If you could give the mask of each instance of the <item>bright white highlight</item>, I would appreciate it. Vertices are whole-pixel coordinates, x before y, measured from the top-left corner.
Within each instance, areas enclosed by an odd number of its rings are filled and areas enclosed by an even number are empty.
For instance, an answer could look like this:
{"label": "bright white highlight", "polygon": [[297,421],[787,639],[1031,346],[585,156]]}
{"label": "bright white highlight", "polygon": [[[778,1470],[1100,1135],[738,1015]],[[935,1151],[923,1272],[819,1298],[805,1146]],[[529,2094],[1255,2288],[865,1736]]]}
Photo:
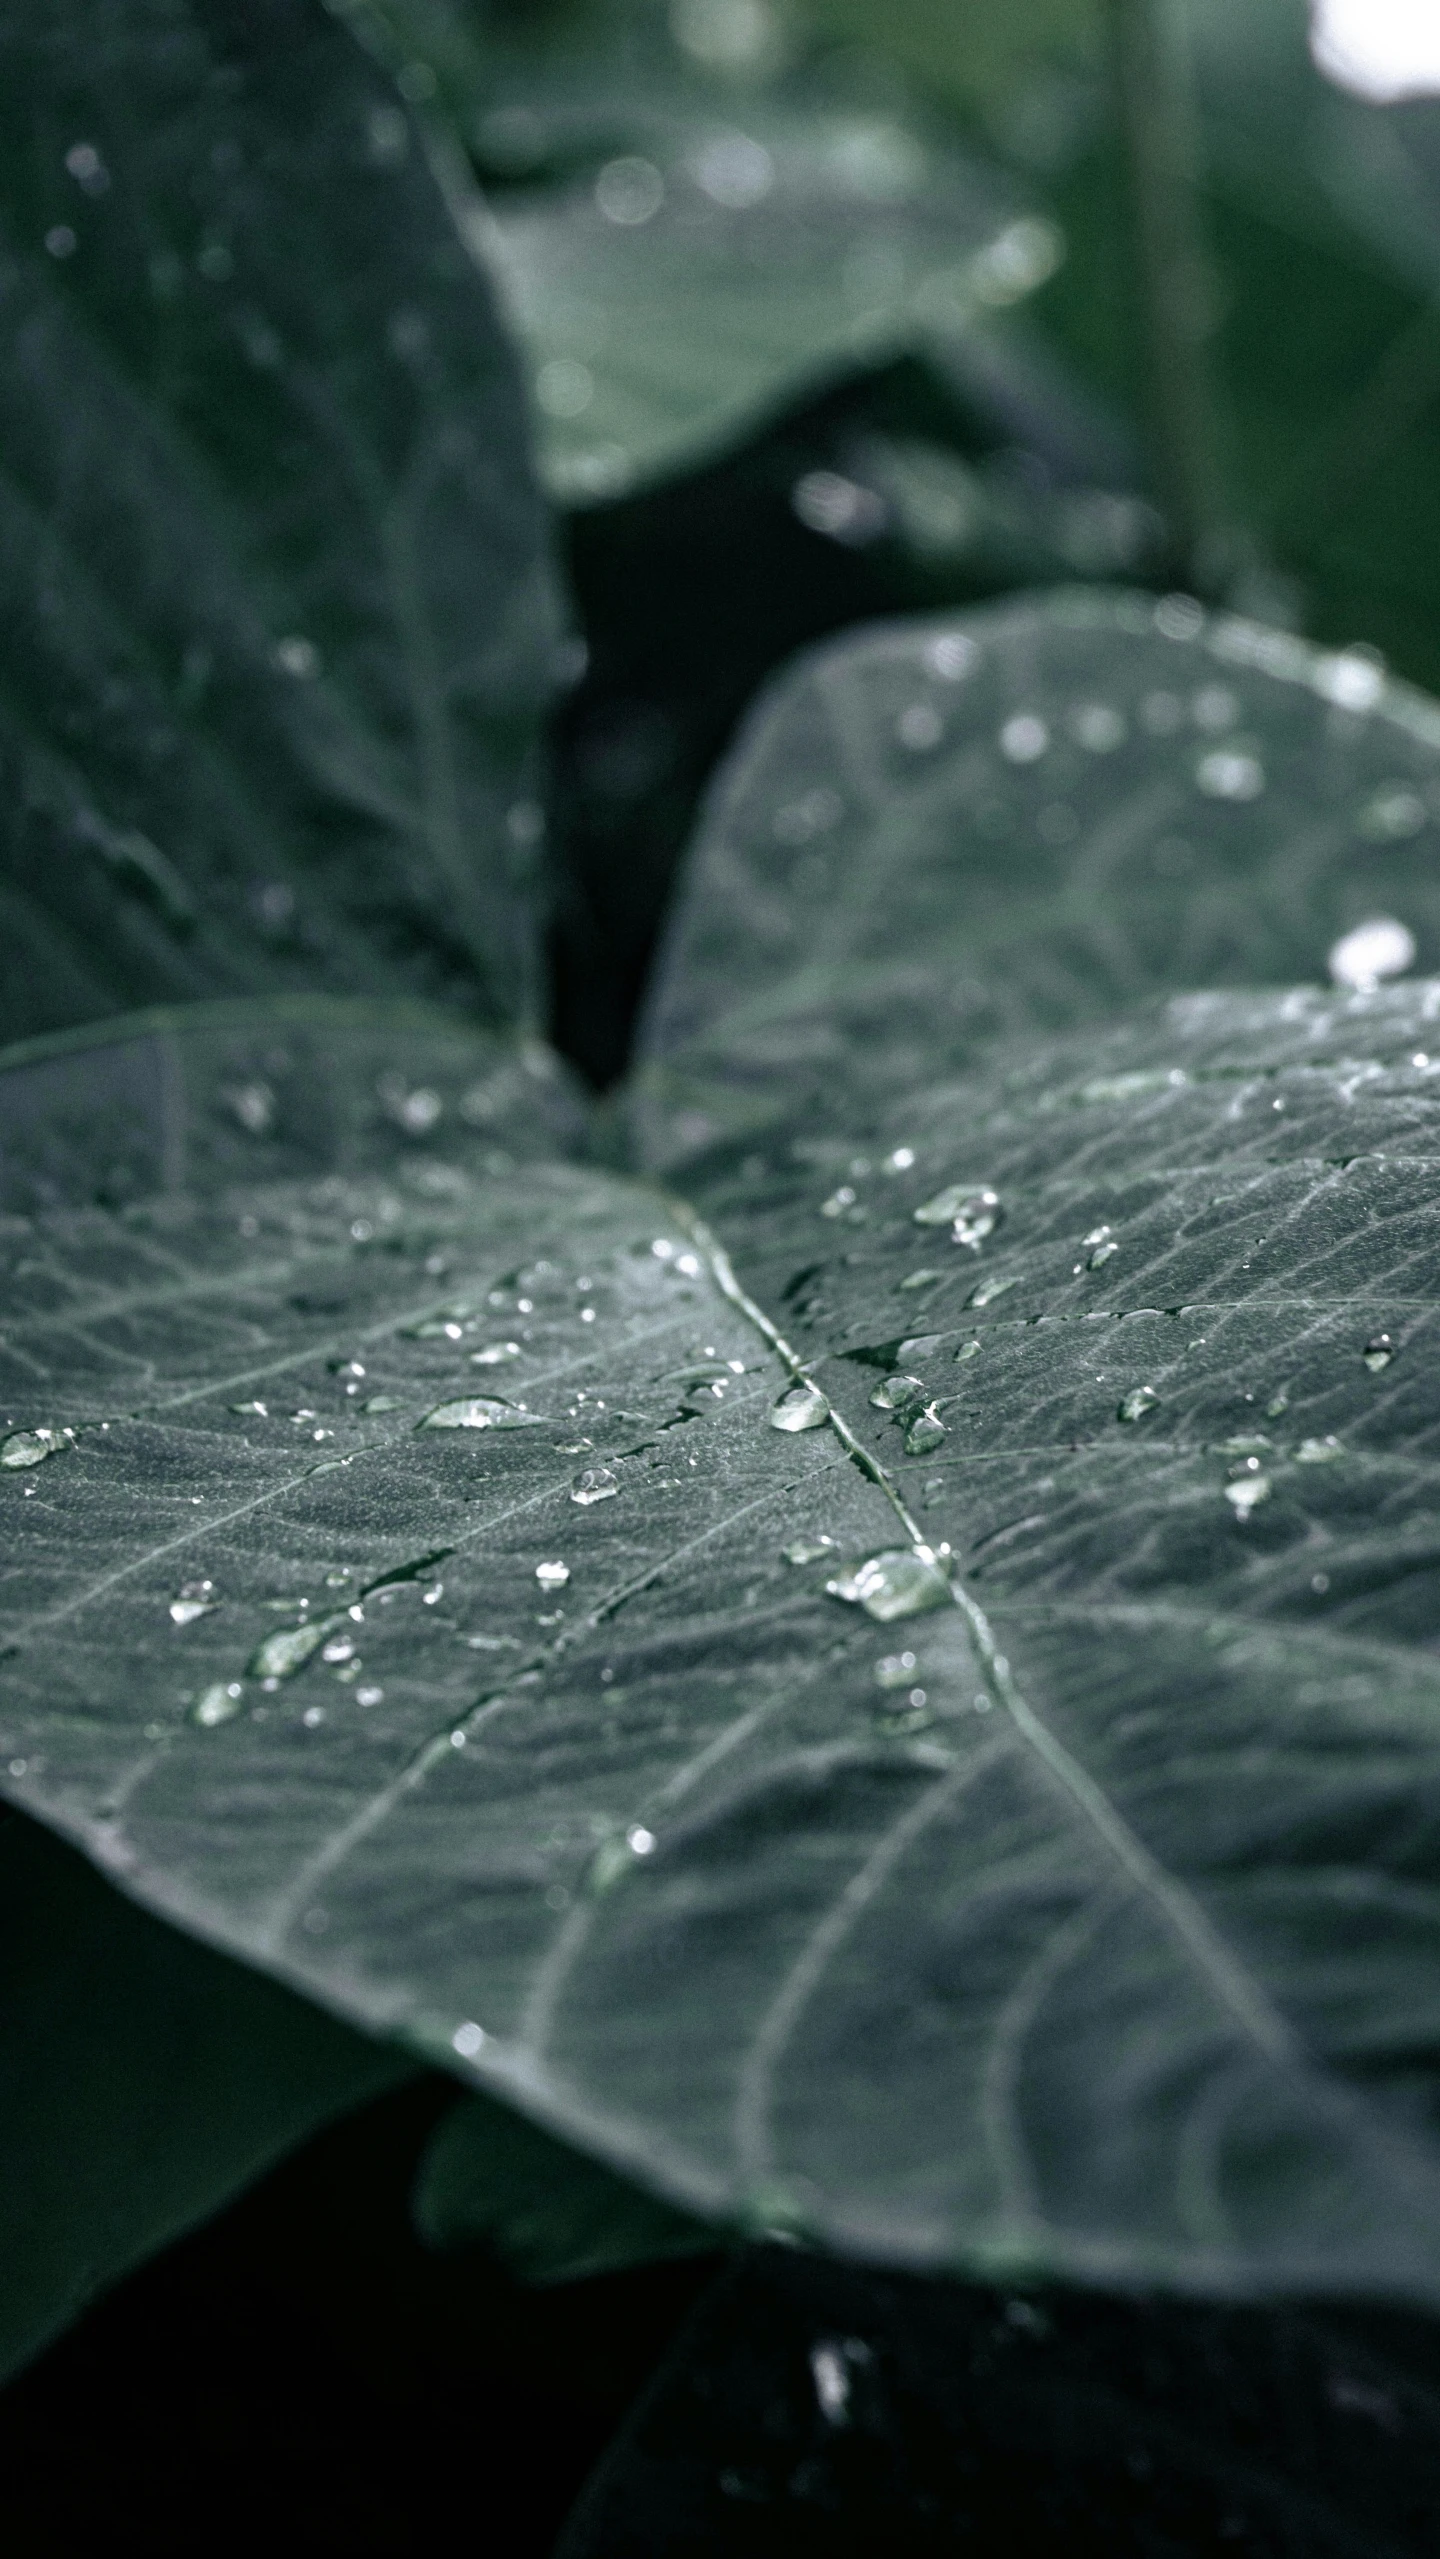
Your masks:
{"label": "bright white highlight", "polygon": [[1334,81],[1372,102],[1387,103],[1405,97],[1440,91],[1440,9],[1434,0],[1312,0],[1311,50],[1317,66]]}

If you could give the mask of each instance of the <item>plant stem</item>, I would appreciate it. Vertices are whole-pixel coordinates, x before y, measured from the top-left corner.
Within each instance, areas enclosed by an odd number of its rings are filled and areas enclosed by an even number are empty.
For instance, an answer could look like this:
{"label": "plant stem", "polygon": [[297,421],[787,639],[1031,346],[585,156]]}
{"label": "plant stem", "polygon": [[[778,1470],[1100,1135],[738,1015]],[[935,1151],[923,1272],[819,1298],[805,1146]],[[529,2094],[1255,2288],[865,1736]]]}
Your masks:
{"label": "plant stem", "polygon": [[1107,0],[1119,125],[1129,180],[1135,269],[1148,372],[1156,491],[1172,531],[1176,569],[1203,595],[1227,593],[1244,564],[1245,545],[1228,501],[1217,396],[1210,351],[1212,293],[1196,194],[1197,147],[1186,57],[1169,0]]}

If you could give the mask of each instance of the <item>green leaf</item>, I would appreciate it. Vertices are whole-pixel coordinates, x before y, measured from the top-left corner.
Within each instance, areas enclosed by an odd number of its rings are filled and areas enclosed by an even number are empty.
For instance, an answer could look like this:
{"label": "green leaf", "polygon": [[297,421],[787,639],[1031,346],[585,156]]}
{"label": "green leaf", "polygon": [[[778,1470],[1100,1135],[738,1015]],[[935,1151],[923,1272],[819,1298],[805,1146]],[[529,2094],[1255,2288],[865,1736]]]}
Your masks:
{"label": "green leaf", "polygon": [[[896,2262],[1238,2293],[1304,2288],[1440,2299],[1440,2162],[1433,2128],[1435,1719],[1429,1465],[1434,984],[1392,990],[1194,998],[867,1109],[861,1050],[843,1162],[809,1132],[715,1155],[689,1182],[706,1218],[640,1184],[540,1157],[512,1172],[460,1117],[464,1039],[390,1039],[385,1090],[434,1095],[428,1140],[369,1117],[380,1047],[317,1042],[296,1093],[325,1095],[346,1146],[285,1118],[249,1179],[217,1137],[213,1035],[171,1039],[155,1092],[173,1185],[109,1208],[73,1153],[85,1052],[10,1073],[25,1130],[10,1220],[4,1787],[142,1901],[374,2031],[399,2037],[700,2217],[746,2219]],[[476,1383],[528,1427],[426,1427]],[[121,1080],[98,1044],[91,1089]]]}
{"label": "green leaf", "polygon": [[323,2124],[407,2076],[405,2057],[352,2032],[249,1969],[229,1963],[115,1894],[85,1862],[36,1825],[7,1812],[0,1821],[0,1899],[6,1955],[0,2010],[5,2096],[0,2106],[0,2377],[7,2377],[132,2266],[226,2203],[234,2193]]}
{"label": "green leaf", "polygon": [[852,372],[960,334],[989,311],[1021,300],[1049,276],[1061,251],[1053,226],[1034,218],[1016,185],[865,87],[785,72],[785,45],[760,43],[755,60],[736,69],[708,59],[685,12],[633,8],[577,30],[540,29],[526,40],[465,9],[383,0],[370,14],[437,79],[491,193],[491,246],[507,304],[526,348],[540,425],[542,476],[559,501],[580,506],[650,486],[740,443],[766,416]]}
{"label": "green leaf", "polygon": [[420,2235],[439,2248],[485,2242],[513,2274],[527,2282],[550,2285],[582,2280],[637,2265],[713,2252],[721,2242],[715,2228],[667,2205],[490,2099],[477,2096],[459,2101],[442,2119],[426,2147],[412,2203]]}
{"label": "green leaf", "polygon": [[1245,2549],[1324,2553],[1324,2559],[1411,2559],[1432,2534],[1440,2421],[1430,2323],[1330,2306],[1257,2308],[1047,2292],[1014,2294],[871,2273],[785,2250],[754,2251],[720,2276],[697,2306],[580,2496],[556,2559],[666,2559],[676,2548],[717,2559],[770,2559],[781,2552],[900,2548],[926,2555],[993,2542],[999,2512],[1012,2547],[1054,2551]]}
{"label": "green leaf", "polygon": [[500,1021],[533,1008],[534,748],[555,661],[556,611],[539,502],[528,477],[521,389],[485,280],[463,244],[409,116],[372,62],[315,0],[122,0],[54,10],[23,0],[0,30],[0,535],[8,606],[0,655],[0,882],[6,1022],[17,1036],[151,1001],[304,988],[444,997]]}
{"label": "green leaf", "polygon": [[1429,699],[1389,681],[1366,651],[1329,652],[1189,601],[1075,591],[947,621],[891,623],[829,643],[783,674],[753,715],[711,796],[649,996],[633,1109],[640,1152],[656,1166],[779,1121],[843,1130],[879,1102],[977,1061],[998,1038],[1098,1021],[1168,989],[1315,978],[1340,940],[1364,920],[1390,916],[1409,931],[1422,967],[1440,967],[1440,894],[1436,871],[1440,713]]}

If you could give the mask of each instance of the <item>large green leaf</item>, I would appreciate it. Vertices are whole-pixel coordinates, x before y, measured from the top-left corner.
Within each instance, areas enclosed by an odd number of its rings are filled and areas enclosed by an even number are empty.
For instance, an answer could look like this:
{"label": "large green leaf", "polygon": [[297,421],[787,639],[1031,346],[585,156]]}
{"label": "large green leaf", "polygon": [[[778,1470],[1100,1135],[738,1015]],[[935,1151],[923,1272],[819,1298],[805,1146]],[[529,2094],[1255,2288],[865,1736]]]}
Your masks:
{"label": "large green leaf", "polygon": [[789,74],[784,43],[761,40],[748,62],[707,55],[698,12],[633,5],[519,32],[508,15],[436,0],[378,0],[364,14],[382,28],[421,93],[437,84],[491,190],[489,245],[530,365],[547,487],[570,505],[612,498],[714,457],[781,407],[849,372],[962,334],[978,317],[1025,298],[1051,273],[1063,248],[1052,226],[1034,217],[1016,184],[867,84]]}
{"label": "large green leaf", "polygon": [[315,0],[78,0],[63,11],[21,0],[0,28],[0,542],[8,604],[0,653],[0,775],[5,1017],[13,1037],[153,1000],[306,987],[443,996],[501,1021],[533,1006],[534,741],[555,661],[556,616],[539,502],[528,477],[521,387],[484,277],[463,245],[409,117],[381,72]]}
{"label": "large green leaf", "polygon": [[122,1080],[104,1044],[11,1070],[6,1115],[25,1130],[10,1193],[4,1786],[144,1902],[375,2031],[397,2035],[701,2214],[752,2218],[895,2260],[1242,2292],[1286,2285],[1440,2298],[1440,2150],[1433,2135],[1435,1724],[1429,1446],[1434,985],[1383,992],[1196,998],[868,1109],[859,1052],[844,1146],[801,1132],[713,1157],[690,1181],[715,1231],[647,1187],[470,1137],[463,1038],[318,1039],[244,1168],[213,1032],[165,1042],[153,1189],[106,1204],[113,1133],[78,1151],[85,1096]]}
{"label": "large green leaf", "polygon": [[115,1894],[86,1863],[40,1827],[7,1811],[0,1826],[0,1911],[6,1952],[0,2000],[4,2095],[0,2115],[0,2377],[7,2377],[130,2267],[230,2200],[236,2191],[328,2121],[407,2075],[405,2056],[350,2031],[252,1970],[228,1962]]}
{"label": "large green leaf", "polygon": [[774,1121],[837,1124],[975,1059],[999,1036],[1105,1019],[1152,992],[1320,976],[1334,945],[1364,920],[1388,916],[1407,928],[1423,966],[1439,965],[1440,712],[1428,698],[1389,682],[1366,651],[1326,652],[1232,616],[1207,616],[1191,601],[1076,591],[948,622],[898,622],[829,643],[782,677],[752,717],[710,800],[648,1001],[635,1106],[640,1151],[655,1165]]}

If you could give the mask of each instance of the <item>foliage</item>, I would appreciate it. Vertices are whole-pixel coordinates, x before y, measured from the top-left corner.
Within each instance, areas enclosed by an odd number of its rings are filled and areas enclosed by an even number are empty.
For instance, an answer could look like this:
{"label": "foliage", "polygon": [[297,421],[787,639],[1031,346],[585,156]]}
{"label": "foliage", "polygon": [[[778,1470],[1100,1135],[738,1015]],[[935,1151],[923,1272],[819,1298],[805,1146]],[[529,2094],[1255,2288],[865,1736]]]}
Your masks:
{"label": "foliage", "polygon": [[[726,2547],[751,2509],[820,2535],[900,2501],[931,2536],[963,2521],[967,2451],[930,2411],[943,2379],[1064,2331],[1040,2389],[1061,2442],[1103,2367],[1133,2430],[1132,2298],[1162,2291],[1187,2410],[1202,2336],[1238,2396],[1288,2356],[1312,2402],[1347,2336],[1401,2430],[1432,2425],[1413,2342],[1440,2301],[1433,1853],[1432,1128],[1440,713],[1337,619],[1429,646],[1433,573],[1412,526],[1378,533],[1352,576],[1312,491],[1385,460],[1381,508],[1427,464],[1433,124],[1321,91],[1295,10],[1194,0],[1197,99],[1232,310],[1219,332],[1222,462],[1248,532],[1225,597],[1170,592],[1181,533],[1142,454],[1141,335],[1110,327],[1095,276],[1127,252],[1095,24],[1059,8],[976,46],[911,11],[877,67],[838,0],[806,22],[749,0],[528,13],[426,0],[89,0],[5,21],[0,515],[16,598],[0,663],[10,1047],[0,1061],[0,1498],[7,1505],[0,1876],[18,1947],[0,2028],[12,2072],[6,2363],[328,2121],[427,2066],[462,2084],[416,2167],[417,2228],[552,2285],[729,2246],[741,2252],[578,2511],[567,2548]],[[1317,2489],[1284,2428],[1242,2496],[1243,2446],[1218,2426],[1192,2464],[1148,2451],[1134,2541],[1241,2511],[1258,2547],[1355,2547],[1365,2500],[1345,2462]],[[1308,278],[1292,326],[1322,334],[1314,279],[1387,276],[1392,348],[1357,316],[1326,363],[1373,367],[1278,504],[1276,458],[1304,392],[1244,350],[1279,225]],[[542,487],[558,509],[583,646],[569,642]],[[1080,2499],[1121,2513],[1104,2428]],[[1292,138],[1271,190],[1254,99]],[[1010,2382],[990,2393],[994,2442],[1021,2424]],[[1394,2548],[1423,2491],[1395,2483]]]}

